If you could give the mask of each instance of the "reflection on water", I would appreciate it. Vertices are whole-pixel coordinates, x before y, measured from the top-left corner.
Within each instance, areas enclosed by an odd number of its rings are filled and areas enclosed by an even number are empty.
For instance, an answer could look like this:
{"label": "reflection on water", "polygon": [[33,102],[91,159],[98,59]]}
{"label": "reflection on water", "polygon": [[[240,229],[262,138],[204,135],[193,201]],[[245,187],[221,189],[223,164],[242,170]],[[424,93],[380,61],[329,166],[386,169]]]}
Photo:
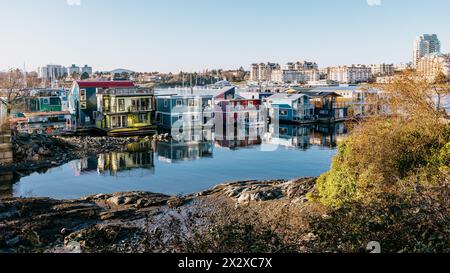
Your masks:
{"label": "reflection on water", "polygon": [[4,173],[0,174],[0,198],[11,197],[13,193],[13,184],[17,179],[12,172],[6,172],[8,173]]}
{"label": "reflection on water", "polygon": [[344,123],[340,123],[329,126],[317,125],[298,126],[286,125],[275,126],[270,124],[268,133],[265,134],[264,141],[268,144],[278,145],[290,148],[302,149],[306,150],[313,146],[335,148],[338,142],[340,141],[348,134],[347,129]]}
{"label": "reflection on water", "polygon": [[147,142],[143,142],[139,143],[134,143],[127,146],[127,152],[112,152],[73,161],[70,164],[75,172],[75,176],[80,176],[93,173],[97,173],[101,175],[117,176],[120,172],[130,171],[134,169],[141,169],[154,170],[154,155],[151,143]]}
{"label": "reflection on water", "polygon": [[[136,143],[128,146],[126,152],[113,152],[74,161],[60,167],[48,170],[45,174],[35,174],[21,179],[18,183],[8,182],[1,182],[0,192],[7,196],[43,196],[57,198],[77,198],[91,194],[138,190],[158,192],[168,194],[192,193],[208,189],[217,184],[229,181],[256,179],[290,179],[301,176],[316,176],[328,170],[337,144],[348,133],[344,123],[329,126],[319,125],[297,126],[288,125],[243,127],[227,133],[216,133],[212,130],[192,129],[173,135],[170,141]],[[3,180],[14,181],[6,176]]]}
{"label": "reflection on water", "polygon": [[218,147],[227,148],[233,150],[240,149],[238,148],[257,146],[262,144],[262,137],[266,131],[266,126],[254,126],[250,127],[246,126],[236,127],[235,126],[234,130],[229,130],[229,132],[216,132],[214,136],[215,144]]}
{"label": "reflection on water", "polygon": [[190,161],[197,160],[201,158],[213,158],[212,129],[207,130],[197,129],[192,129],[173,136],[171,140],[167,142],[157,142],[156,148],[158,156],[158,160],[168,163],[174,163],[182,161]]}

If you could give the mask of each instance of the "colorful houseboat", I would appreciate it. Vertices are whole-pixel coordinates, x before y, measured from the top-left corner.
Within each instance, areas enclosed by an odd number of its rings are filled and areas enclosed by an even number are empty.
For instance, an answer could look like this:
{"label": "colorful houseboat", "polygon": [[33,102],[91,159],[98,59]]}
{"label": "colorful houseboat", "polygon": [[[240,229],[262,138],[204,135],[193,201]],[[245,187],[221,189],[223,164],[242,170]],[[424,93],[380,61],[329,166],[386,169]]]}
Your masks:
{"label": "colorful houseboat", "polygon": [[156,97],[156,118],[158,125],[165,129],[178,131],[179,130],[186,130],[192,128],[212,128],[214,124],[213,117],[213,96],[209,95],[161,95]]}
{"label": "colorful houseboat", "polygon": [[75,117],[77,129],[79,131],[91,130],[96,127],[96,120],[99,114],[98,109],[97,91],[102,89],[121,88],[132,88],[136,86],[130,81],[75,81],[72,86],[69,96],[69,107],[70,111]]}
{"label": "colorful houseboat", "polygon": [[156,126],[153,121],[155,110],[155,106],[154,93],[152,89],[146,88],[130,87],[132,88],[119,88],[97,89],[97,103],[96,126],[107,133],[109,135],[114,136],[152,134],[156,133]]}
{"label": "colorful houseboat", "polygon": [[297,123],[310,123],[315,121],[314,117],[314,113],[315,105],[311,103],[311,96],[304,94],[293,93],[295,94],[287,93],[279,93],[271,96],[266,99],[266,104],[269,111],[269,116],[272,122]]}

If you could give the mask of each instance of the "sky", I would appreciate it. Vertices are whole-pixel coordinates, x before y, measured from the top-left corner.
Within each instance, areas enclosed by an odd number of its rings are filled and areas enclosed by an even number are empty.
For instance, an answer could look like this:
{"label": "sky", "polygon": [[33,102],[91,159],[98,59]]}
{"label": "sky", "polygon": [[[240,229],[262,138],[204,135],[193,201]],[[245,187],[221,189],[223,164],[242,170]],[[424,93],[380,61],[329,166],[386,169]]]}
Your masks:
{"label": "sky", "polygon": [[199,71],[216,68],[231,69],[242,67],[248,69],[251,63],[268,61],[283,64],[290,61],[305,60],[317,62],[320,67],[342,64],[365,63],[398,63],[411,61],[414,38],[423,33],[436,33],[441,40],[443,52],[450,52],[450,0],[444,0],[128,0],[0,0],[0,70],[25,67],[29,71],[46,64],[60,64],[66,66],[73,64],[93,66],[95,71],[122,68],[138,71],[158,71],[162,72]]}

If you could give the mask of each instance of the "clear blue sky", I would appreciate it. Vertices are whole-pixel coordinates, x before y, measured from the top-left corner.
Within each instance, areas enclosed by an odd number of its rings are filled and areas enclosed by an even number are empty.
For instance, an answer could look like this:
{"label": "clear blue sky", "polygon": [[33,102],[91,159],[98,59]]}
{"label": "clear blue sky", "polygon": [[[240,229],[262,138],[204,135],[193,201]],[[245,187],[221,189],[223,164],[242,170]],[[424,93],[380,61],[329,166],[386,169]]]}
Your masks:
{"label": "clear blue sky", "polygon": [[28,71],[49,63],[68,65],[75,63],[79,65],[90,64],[97,70],[108,70],[116,68],[125,68],[141,71],[199,71],[212,68],[248,68],[251,63],[271,61],[282,63],[304,59],[318,62],[320,66],[340,64],[388,62],[393,63],[410,61],[412,57],[412,45],[415,37],[422,33],[437,33],[440,39],[444,53],[450,51],[450,0],[382,0],[380,5],[376,5],[380,0],[125,0],[83,0],[77,5],[78,0],[0,0],[0,71],[12,67],[22,67],[26,61]]}

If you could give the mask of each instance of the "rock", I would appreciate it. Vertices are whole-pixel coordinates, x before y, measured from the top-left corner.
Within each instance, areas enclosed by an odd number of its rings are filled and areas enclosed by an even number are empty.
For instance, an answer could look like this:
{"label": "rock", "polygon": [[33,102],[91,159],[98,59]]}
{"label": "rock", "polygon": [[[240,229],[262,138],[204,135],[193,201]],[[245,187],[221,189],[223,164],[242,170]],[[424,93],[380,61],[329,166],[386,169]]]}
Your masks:
{"label": "rock", "polygon": [[110,203],[116,206],[120,206],[124,204],[125,202],[125,197],[121,196],[114,196],[116,197],[112,197],[107,200],[108,202],[109,203]]}
{"label": "rock", "polygon": [[135,217],[135,210],[131,209],[118,209],[120,210],[116,210],[104,212],[100,213],[100,219],[104,221],[114,219],[120,219],[122,220],[132,218],[134,215]]}
{"label": "rock", "polygon": [[10,218],[17,217],[19,216],[19,211],[15,208],[14,208],[9,211],[5,211],[7,212],[0,213],[0,221],[6,220]]}
{"label": "rock", "polygon": [[237,200],[238,203],[243,203],[250,202],[251,200],[251,198],[250,193],[244,193],[240,195]]}
{"label": "rock", "polygon": [[137,197],[135,196],[127,196],[129,197],[125,197],[123,204],[126,205],[135,204],[137,199]]}
{"label": "rock", "polygon": [[78,242],[74,241],[69,241],[64,247],[64,251],[67,253],[79,254],[82,253],[81,246],[82,245]]}
{"label": "rock", "polygon": [[48,156],[52,154],[52,152],[51,151],[46,149],[42,147],[38,148],[38,154],[42,156]]}
{"label": "rock", "polygon": [[13,237],[13,238],[6,241],[6,244],[9,246],[14,246],[18,244],[19,244],[20,240],[20,236],[17,236]]}
{"label": "rock", "polygon": [[64,227],[61,231],[61,235],[65,236],[64,237],[69,235],[73,232],[69,229],[65,228]]}
{"label": "rock", "polygon": [[184,205],[186,200],[184,199],[186,198],[174,197],[168,199],[167,204],[169,207],[170,208],[178,208]]}

